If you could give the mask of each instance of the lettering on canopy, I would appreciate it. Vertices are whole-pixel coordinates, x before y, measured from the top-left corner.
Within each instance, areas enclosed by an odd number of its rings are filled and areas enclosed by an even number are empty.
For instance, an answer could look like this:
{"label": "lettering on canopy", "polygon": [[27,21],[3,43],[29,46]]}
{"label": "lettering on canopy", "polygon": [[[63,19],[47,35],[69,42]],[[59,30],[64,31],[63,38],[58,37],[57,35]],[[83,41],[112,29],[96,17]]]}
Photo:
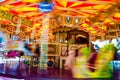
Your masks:
{"label": "lettering on canopy", "polygon": [[11,20],[14,24],[16,24],[20,21],[18,20],[21,20],[21,24],[23,24],[30,27],[32,26],[32,21],[30,21],[24,18],[16,16],[17,15],[14,15],[2,10],[0,10],[0,16],[3,18]]}
{"label": "lettering on canopy", "polygon": [[9,13],[2,10],[0,10],[1,17],[11,20],[12,20],[12,17],[13,15]]}

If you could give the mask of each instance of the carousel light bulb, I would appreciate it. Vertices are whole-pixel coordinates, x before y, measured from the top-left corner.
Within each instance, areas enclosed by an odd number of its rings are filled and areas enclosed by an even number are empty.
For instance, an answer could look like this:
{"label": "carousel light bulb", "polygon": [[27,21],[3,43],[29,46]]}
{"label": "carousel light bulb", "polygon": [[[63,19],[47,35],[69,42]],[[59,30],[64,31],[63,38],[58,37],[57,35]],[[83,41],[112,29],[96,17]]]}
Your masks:
{"label": "carousel light bulb", "polygon": [[75,21],[75,23],[78,23],[78,18],[76,18]]}
{"label": "carousel light bulb", "polygon": [[70,20],[70,17],[67,17],[67,20]]}
{"label": "carousel light bulb", "polygon": [[58,17],[58,21],[61,21],[61,17]]}
{"label": "carousel light bulb", "polygon": [[62,39],[60,39],[60,42],[62,42]]}
{"label": "carousel light bulb", "polygon": [[65,43],[67,43],[67,40],[65,40]]}

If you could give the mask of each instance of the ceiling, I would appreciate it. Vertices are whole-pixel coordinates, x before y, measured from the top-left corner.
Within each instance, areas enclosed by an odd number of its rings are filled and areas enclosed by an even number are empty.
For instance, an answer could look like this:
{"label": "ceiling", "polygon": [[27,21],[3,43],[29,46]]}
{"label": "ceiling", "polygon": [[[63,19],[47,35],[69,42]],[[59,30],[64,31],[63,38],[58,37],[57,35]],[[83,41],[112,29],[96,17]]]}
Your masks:
{"label": "ceiling", "polygon": [[[120,1],[118,0],[53,0],[54,5],[54,9],[49,13],[53,16],[51,17],[57,16],[62,17],[64,18],[60,20],[64,21],[68,18],[66,17],[71,17],[71,19],[79,18],[82,19],[77,26],[78,27],[83,30],[84,30],[89,33],[93,34],[97,33],[101,34],[101,31],[103,34],[106,29],[106,24],[111,23],[111,24],[113,23],[113,19],[119,21],[120,16],[119,11],[120,7],[118,6],[120,5],[119,3]],[[44,14],[44,13],[39,11],[38,6],[38,5],[40,2],[40,0],[0,0],[0,9],[10,13],[11,14],[16,15],[20,17],[22,17],[28,20],[29,21],[33,22],[34,28],[31,26],[32,27],[27,27],[28,29],[28,31],[32,31],[35,28],[37,34],[40,34],[41,32],[42,21],[42,17]],[[10,22],[3,19],[3,22],[7,24],[10,24]],[[68,24],[66,25],[68,25],[72,24],[70,27],[74,27],[73,24],[72,23]],[[56,26],[59,26],[58,21],[56,21]],[[52,19],[54,18],[50,18]],[[55,18],[54,20],[56,20]],[[61,23],[60,25],[62,25]]]}

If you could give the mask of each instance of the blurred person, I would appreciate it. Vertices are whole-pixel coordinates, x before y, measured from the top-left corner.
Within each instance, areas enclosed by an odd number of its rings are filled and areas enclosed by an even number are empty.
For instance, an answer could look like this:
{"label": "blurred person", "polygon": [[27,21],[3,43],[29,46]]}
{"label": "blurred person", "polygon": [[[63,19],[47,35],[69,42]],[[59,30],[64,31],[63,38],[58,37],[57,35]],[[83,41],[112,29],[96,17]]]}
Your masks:
{"label": "blurred person", "polygon": [[73,50],[69,51],[68,56],[66,59],[64,66],[66,70],[71,70],[73,66],[73,61],[75,56],[75,52],[76,51]]}
{"label": "blurred person", "polygon": [[[106,45],[102,48],[101,48],[99,53],[98,54],[94,52],[96,51],[91,47],[92,48],[85,47],[78,50],[79,55],[75,58],[74,64],[72,68],[73,76],[75,78],[111,78],[112,76],[111,69],[109,64],[112,59],[113,61],[113,56],[116,49],[115,48],[113,44],[110,44]],[[91,65],[92,64],[94,65]]]}
{"label": "blurred person", "polygon": [[79,56],[75,57],[75,59],[72,71],[73,73],[73,77],[76,78],[88,78],[89,76],[90,75],[86,72],[89,72],[89,70],[87,66],[87,62],[90,55],[90,49],[87,47],[80,47],[82,48],[78,49],[78,55]]}
{"label": "blurred person", "polygon": [[102,77],[107,78],[112,78],[113,76],[112,70],[110,64],[110,62],[114,60],[114,55],[116,52],[116,46],[115,48],[114,44],[110,44],[112,43],[104,45],[102,48],[101,47],[99,53],[97,54],[97,58],[95,62],[95,66],[97,69],[93,72],[97,74],[97,77],[101,77],[104,78]]}
{"label": "blurred person", "polygon": [[87,61],[89,68],[89,70],[92,72],[96,71],[95,70],[94,66],[95,68],[95,62],[97,58],[97,54],[99,54],[95,51],[94,44],[91,43],[90,47],[91,45],[90,50],[91,53],[88,59],[88,63]]}
{"label": "blurred person", "polygon": [[[95,51],[93,47],[93,45],[91,45],[91,51],[89,47],[88,48],[88,43],[87,39],[86,39],[83,37],[79,37],[81,36],[77,37],[76,41],[78,48],[75,50],[70,50],[69,53],[68,58],[67,56],[65,64],[64,67],[65,65],[65,69],[67,72],[69,77],[70,75],[74,77],[72,78],[101,78],[99,77],[110,78],[112,74],[111,72],[110,74],[111,70],[109,64],[109,63],[112,59],[114,54],[113,54],[115,51],[114,45],[110,44],[107,45],[100,49],[101,52],[97,53],[99,54],[94,53]],[[90,60],[90,58],[91,56],[95,58],[94,61],[92,61],[93,59]],[[90,66],[92,65],[89,65],[89,63],[93,63],[95,65]],[[105,57],[108,56],[110,57]]]}
{"label": "blurred person", "polygon": [[[65,64],[64,63],[65,71],[68,73],[65,73],[69,76],[67,77],[71,77],[71,79],[74,74],[73,69],[74,71],[75,66],[74,68],[74,65],[78,57],[82,56],[80,52],[79,51],[83,46],[86,47],[88,47],[88,42],[86,38],[82,36],[77,36],[75,40],[75,45],[76,43],[78,48],[74,50],[70,50],[68,53],[68,55],[66,59]],[[83,60],[82,58],[81,60]],[[85,59],[85,61],[86,61],[86,60]],[[77,68],[76,67],[76,69],[77,69]]]}
{"label": "blurred person", "polygon": [[75,56],[75,52],[76,51],[72,50],[68,52],[68,56],[67,56],[64,66],[66,76],[65,74],[66,79],[67,78],[70,78],[71,80],[72,76],[72,72],[73,66]]}

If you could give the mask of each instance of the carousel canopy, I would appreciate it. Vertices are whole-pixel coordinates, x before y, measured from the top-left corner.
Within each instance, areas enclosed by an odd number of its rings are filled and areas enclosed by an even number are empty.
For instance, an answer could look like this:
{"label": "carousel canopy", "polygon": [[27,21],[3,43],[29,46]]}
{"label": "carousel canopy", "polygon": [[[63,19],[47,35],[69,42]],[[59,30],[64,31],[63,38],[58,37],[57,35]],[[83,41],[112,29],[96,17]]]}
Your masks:
{"label": "carousel canopy", "polygon": [[[51,14],[51,18],[50,21],[54,23],[49,27],[54,27],[54,28],[62,25],[71,27],[77,27],[81,29],[81,30],[85,30],[87,32],[91,34],[100,34],[105,32],[107,24],[112,24],[116,21],[119,22],[120,20],[120,5],[119,0],[53,0],[54,7],[53,11],[49,12]],[[40,12],[38,7],[40,2],[45,0],[0,0],[0,12],[5,14],[9,16],[11,15],[15,16],[14,15],[20,18],[22,18],[23,22],[21,22],[23,27],[28,28],[24,31],[29,32],[30,32],[35,28],[37,36],[41,34],[42,18],[42,17],[45,13],[41,11]],[[2,24],[7,24],[16,25],[11,22],[16,22],[17,18],[14,18],[13,21],[7,18],[0,15],[0,19]],[[74,26],[76,22],[77,23],[79,23],[75,26]],[[6,14],[9,13],[10,13],[10,15]],[[51,0],[47,0],[49,1]],[[59,23],[60,22],[62,23]]]}

